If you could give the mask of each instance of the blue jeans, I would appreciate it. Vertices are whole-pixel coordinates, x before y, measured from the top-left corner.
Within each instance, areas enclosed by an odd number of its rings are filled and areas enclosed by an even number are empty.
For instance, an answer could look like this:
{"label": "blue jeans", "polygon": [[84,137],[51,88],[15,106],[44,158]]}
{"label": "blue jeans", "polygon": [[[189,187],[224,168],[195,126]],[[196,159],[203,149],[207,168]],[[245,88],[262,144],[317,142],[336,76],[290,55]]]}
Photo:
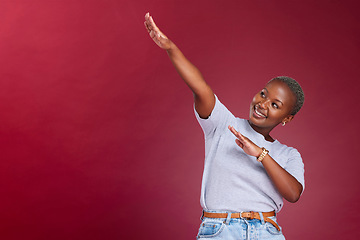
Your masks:
{"label": "blue jeans", "polygon": [[[271,223],[255,219],[233,218],[207,218],[203,217],[202,220],[197,237],[197,239],[211,239],[215,240],[219,239],[230,240],[285,240],[285,238],[281,231],[278,231]],[[276,217],[268,217],[276,222]]]}

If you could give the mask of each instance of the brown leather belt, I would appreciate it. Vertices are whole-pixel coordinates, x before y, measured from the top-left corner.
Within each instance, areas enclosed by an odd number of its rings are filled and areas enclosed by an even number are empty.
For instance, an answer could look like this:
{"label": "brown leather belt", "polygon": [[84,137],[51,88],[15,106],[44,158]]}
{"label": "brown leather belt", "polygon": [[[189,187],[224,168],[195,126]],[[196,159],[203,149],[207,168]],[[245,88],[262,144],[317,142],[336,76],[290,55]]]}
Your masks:
{"label": "brown leather belt", "polygon": [[[250,211],[252,212],[231,213],[231,218],[239,218],[256,219],[261,220],[260,215],[258,212],[254,212]],[[276,227],[279,232],[280,230],[280,228],[276,222],[269,218],[268,217],[276,216],[275,215],[275,211],[271,211],[273,212],[265,212],[261,213],[263,214],[264,221],[267,222],[271,223],[274,227]],[[203,216],[207,218],[227,218],[228,214],[229,213],[217,213],[205,212],[204,210]]]}

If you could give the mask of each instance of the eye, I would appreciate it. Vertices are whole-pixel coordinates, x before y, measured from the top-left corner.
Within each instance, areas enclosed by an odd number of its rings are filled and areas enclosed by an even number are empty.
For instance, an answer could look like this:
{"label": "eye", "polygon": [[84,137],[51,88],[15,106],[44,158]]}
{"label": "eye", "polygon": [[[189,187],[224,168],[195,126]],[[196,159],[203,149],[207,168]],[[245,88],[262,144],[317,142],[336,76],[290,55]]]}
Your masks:
{"label": "eye", "polygon": [[279,106],[275,103],[272,103],[272,106],[277,109],[278,107]]}
{"label": "eye", "polygon": [[261,97],[265,97],[265,95],[264,91],[261,91],[260,93]]}

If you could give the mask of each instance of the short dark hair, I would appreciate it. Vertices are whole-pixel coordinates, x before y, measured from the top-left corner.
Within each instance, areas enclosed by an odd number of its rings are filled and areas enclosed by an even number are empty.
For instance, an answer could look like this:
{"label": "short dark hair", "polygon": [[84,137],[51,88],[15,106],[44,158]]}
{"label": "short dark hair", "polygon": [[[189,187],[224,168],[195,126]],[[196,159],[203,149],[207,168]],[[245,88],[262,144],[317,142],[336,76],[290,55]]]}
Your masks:
{"label": "short dark hair", "polygon": [[291,111],[291,115],[294,115],[300,110],[304,103],[304,93],[299,83],[294,79],[290,77],[286,76],[279,76],[274,78],[269,81],[270,82],[274,80],[278,80],[285,83],[290,89],[294,94],[296,98],[296,102],[292,112]]}

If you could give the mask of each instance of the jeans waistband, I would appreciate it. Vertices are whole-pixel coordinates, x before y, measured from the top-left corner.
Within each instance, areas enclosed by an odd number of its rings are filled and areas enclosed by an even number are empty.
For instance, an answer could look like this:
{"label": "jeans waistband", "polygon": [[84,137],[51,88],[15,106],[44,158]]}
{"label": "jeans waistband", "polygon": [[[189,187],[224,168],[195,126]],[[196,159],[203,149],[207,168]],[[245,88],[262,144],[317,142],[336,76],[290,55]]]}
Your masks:
{"label": "jeans waistband", "polygon": [[252,219],[257,219],[263,222],[267,222],[271,223],[274,227],[276,227],[279,232],[280,228],[276,222],[269,218],[269,217],[276,216],[276,215],[275,211],[267,212],[252,212],[254,211],[246,212],[208,212],[203,210],[202,216],[201,219],[203,219],[203,217],[210,218],[226,218],[225,222],[223,223],[229,224],[231,218]]}

